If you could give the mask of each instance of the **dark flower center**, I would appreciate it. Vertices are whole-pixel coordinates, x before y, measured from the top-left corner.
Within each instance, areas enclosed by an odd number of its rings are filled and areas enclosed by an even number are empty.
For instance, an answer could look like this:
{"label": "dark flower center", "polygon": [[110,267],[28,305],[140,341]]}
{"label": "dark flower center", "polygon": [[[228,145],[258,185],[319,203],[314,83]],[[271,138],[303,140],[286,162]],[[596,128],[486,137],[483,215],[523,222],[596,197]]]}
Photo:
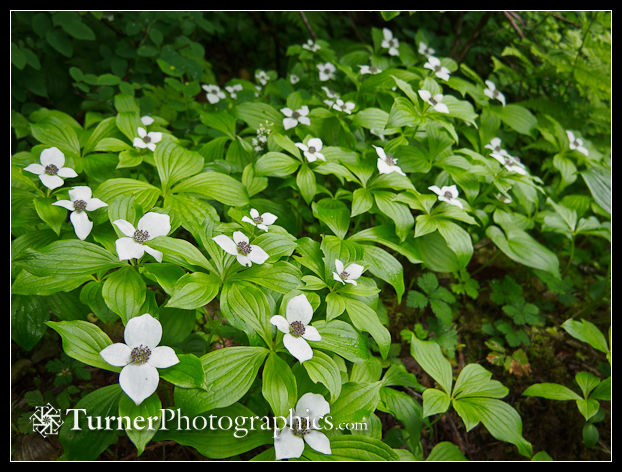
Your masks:
{"label": "dark flower center", "polygon": [[148,240],[149,236],[148,232],[144,230],[136,230],[133,236],[133,238],[136,242],[143,243]]}
{"label": "dark flower center", "polygon": [[451,199],[449,200],[453,199],[453,196],[451,192],[447,191],[444,193],[444,197],[447,199]]}
{"label": "dark flower center", "polygon": [[292,430],[295,435],[301,437],[305,435],[310,432],[309,423],[309,419],[306,417],[297,417],[293,419]]}
{"label": "dark flower center", "polygon": [[146,136],[142,138],[145,143],[147,143],[151,142],[151,138],[147,135]]}
{"label": "dark flower center", "polygon": [[85,210],[87,203],[83,200],[76,200],[73,202],[74,210],[78,212]]}
{"label": "dark flower center", "polygon": [[344,270],[339,275],[339,277],[343,280],[345,280],[349,278],[350,274]]}
{"label": "dark flower center", "polygon": [[130,355],[131,361],[137,364],[143,364],[147,362],[150,357],[151,353],[150,349],[148,347],[141,344],[140,346],[133,348]]}
{"label": "dark flower center", "polygon": [[295,321],[291,323],[290,324],[290,333],[294,336],[298,337],[302,336],[305,332],[305,327],[303,323],[299,321]]}
{"label": "dark flower center", "polygon": [[501,150],[500,145],[498,145],[493,149],[497,152],[500,152]]}
{"label": "dark flower center", "polygon": [[316,152],[316,148],[313,146],[309,146],[308,151],[309,153],[314,154]]}
{"label": "dark flower center", "polygon": [[438,104],[438,102],[432,97],[430,97],[429,102],[434,106]]}
{"label": "dark flower center", "polygon": [[499,93],[499,91],[495,89],[492,93],[494,98],[498,97]]}
{"label": "dark flower center", "polygon": [[375,66],[371,66],[369,69],[371,73],[375,73],[379,71],[378,70]]}
{"label": "dark flower center", "polygon": [[48,164],[45,168],[45,173],[49,175],[55,175],[57,174],[59,169],[58,168],[56,165],[52,164]]}
{"label": "dark flower center", "polygon": [[258,216],[253,218],[253,222],[257,224],[261,224],[263,221],[262,217],[260,216]]}
{"label": "dark flower center", "polygon": [[435,65],[434,67],[434,71],[437,72],[439,72],[442,68],[442,66],[440,65]]}
{"label": "dark flower center", "polygon": [[386,163],[389,165],[395,165],[396,161],[396,159],[392,157],[388,156],[386,156]]}
{"label": "dark flower center", "polygon": [[241,241],[237,244],[238,252],[243,255],[248,255],[251,251],[251,247],[249,243],[244,241]]}
{"label": "dark flower center", "polygon": [[296,119],[300,117],[300,113],[298,111],[294,111],[292,114],[292,118]]}

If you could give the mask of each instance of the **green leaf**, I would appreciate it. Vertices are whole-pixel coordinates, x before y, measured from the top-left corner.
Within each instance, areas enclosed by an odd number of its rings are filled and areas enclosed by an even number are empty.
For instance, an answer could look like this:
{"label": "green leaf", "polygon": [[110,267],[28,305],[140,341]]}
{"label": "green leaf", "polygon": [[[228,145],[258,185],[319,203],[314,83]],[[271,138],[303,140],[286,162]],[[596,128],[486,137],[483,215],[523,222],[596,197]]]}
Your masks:
{"label": "green leaf", "polygon": [[160,236],[148,241],[149,246],[162,252],[164,262],[171,261],[190,269],[194,266],[198,266],[208,270],[212,270],[212,266],[199,249],[191,243],[183,239],[174,238],[166,236]]}
{"label": "green leaf", "polygon": [[347,233],[350,222],[350,212],[345,204],[341,201],[329,198],[325,198],[313,203],[312,204],[313,215],[328,226],[335,235],[341,239],[343,239]]}
{"label": "green leaf", "polygon": [[433,388],[428,388],[423,393],[423,416],[427,417],[432,415],[446,412],[450,406],[451,400],[450,396],[446,392]]}
{"label": "green leaf", "polygon": [[426,461],[442,461],[446,462],[461,461],[465,461],[467,460],[462,453],[458,446],[448,441],[443,441],[436,444],[426,459]]}
{"label": "green leaf", "polygon": [[49,320],[50,314],[43,297],[23,296],[16,295],[12,297],[11,306],[11,339],[23,349],[29,351],[36,345],[43,336],[46,330],[45,322]]}
{"label": "green leaf", "polygon": [[382,386],[382,382],[359,383],[349,382],[342,385],[342,389],[338,399],[332,404],[330,412],[333,419],[334,424],[363,421],[373,413],[377,406],[380,399],[379,391]]}
{"label": "green leaf", "polygon": [[177,280],[170,298],[166,305],[168,307],[173,307],[191,310],[206,305],[217,295],[220,287],[220,280],[215,276],[199,272],[185,274]]}
{"label": "green leaf", "polygon": [[99,198],[106,202],[111,201],[120,196],[132,196],[138,205],[142,208],[143,212],[148,212],[154,205],[160,196],[160,189],[146,182],[138,180],[126,178],[115,178],[107,180],[100,185],[94,193]]}
{"label": "green leaf", "polygon": [[505,124],[519,133],[533,136],[535,132],[538,121],[536,117],[526,108],[515,104],[509,104],[504,106],[490,106],[490,110],[498,116],[501,120]]}
{"label": "green leaf", "polygon": [[429,375],[443,388],[446,393],[451,394],[453,381],[451,364],[442,354],[440,346],[436,342],[419,340],[414,333],[409,332],[410,336],[411,350],[411,354],[424,371]]}
{"label": "green leaf", "polygon": [[259,102],[245,102],[237,105],[233,110],[234,116],[246,122],[251,128],[256,129],[267,122],[269,123],[268,127],[270,128],[276,124],[280,124],[284,116],[278,111],[271,106],[267,104]]}
{"label": "green leaf", "polygon": [[[272,343],[272,324],[270,323],[271,313],[270,304],[266,295],[260,288],[246,284],[238,284],[226,283],[222,289],[220,301],[221,310],[228,320],[247,333],[250,329],[260,335],[269,347]],[[235,323],[236,318],[241,322]]]}
{"label": "green leaf", "polygon": [[312,358],[302,363],[310,379],[315,383],[319,382],[327,388],[331,396],[331,402],[334,402],[339,396],[341,392],[341,375],[339,367],[331,357],[319,350],[315,350]]}
{"label": "green leaf", "polygon": [[45,322],[49,327],[53,329],[61,336],[63,349],[66,354],[70,357],[91,366],[112,371],[119,372],[120,368],[110,365],[100,356],[100,352],[106,347],[113,343],[110,339],[100,328],[93,324],[82,320],[74,320],[76,321]]}
{"label": "green leaf", "polygon": [[464,367],[460,373],[453,388],[452,397],[456,399],[464,397],[480,397],[503,398],[509,393],[508,389],[498,381],[491,379],[492,373],[478,364],[472,363]]}
{"label": "green leaf", "polygon": [[[131,427],[125,429],[126,433],[137,449],[138,458],[144,452],[144,448],[154,436],[161,422],[160,418],[162,405],[158,395],[154,393],[137,406],[127,395],[122,395],[119,400],[118,413],[120,417],[130,417],[130,425],[134,424],[135,419],[139,417],[144,418],[157,418],[152,424],[154,428],[149,430],[149,421],[146,422],[143,429],[136,429]],[[127,422],[125,420],[122,425],[127,426]],[[139,419],[138,425],[143,424]]]}
{"label": "green leaf", "polygon": [[176,354],[180,362],[170,367],[159,370],[159,374],[162,379],[167,381],[178,387],[189,389],[197,388],[204,385],[204,373],[201,360],[193,354]]}
{"label": "green leaf", "polygon": [[365,360],[369,357],[369,353],[366,342],[362,335],[355,330],[350,324],[340,320],[334,320],[330,321],[317,321],[312,324],[319,332],[321,336],[321,341],[313,341],[313,347],[316,348],[331,351],[352,362],[359,362]]}
{"label": "green leaf", "polygon": [[266,263],[259,265],[256,264],[242,271],[236,273],[227,280],[234,282],[238,281],[251,282],[282,294],[287,293],[299,287],[302,276],[300,269],[286,261],[279,261],[273,264]]}
{"label": "green leaf", "polygon": [[378,345],[382,357],[386,359],[391,342],[391,336],[387,328],[381,323],[377,313],[365,303],[346,296],[346,310],[355,327],[360,330],[368,332],[374,339]]}
{"label": "green leaf", "polygon": [[281,152],[268,152],[259,157],[255,163],[255,171],[258,176],[288,177],[294,174],[300,165],[301,162]]}
{"label": "green leaf", "polygon": [[264,365],[262,376],[262,392],[263,396],[270,405],[275,416],[287,416],[290,410],[295,404],[298,397],[297,390],[296,379],[288,364],[275,353],[271,352]]}
{"label": "green leaf", "polygon": [[59,148],[62,151],[76,157],[80,157],[80,143],[78,137],[74,128],[69,126],[58,118],[50,115],[39,122],[31,124],[31,132],[34,138],[43,144]]}
{"label": "green leaf", "polygon": [[325,455],[315,451],[309,447],[305,447],[303,454],[304,458],[314,461],[370,461],[374,462],[385,461],[395,461],[399,460],[398,455],[386,444],[380,440],[361,435],[350,434],[346,435],[333,437],[330,439],[331,455]]}
{"label": "green leaf", "polygon": [[302,164],[297,174],[296,179],[296,183],[301,194],[306,203],[309,204],[313,199],[316,193],[316,181],[314,172],[310,168],[307,164]]}
{"label": "green leaf", "polygon": [[395,290],[397,298],[397,302],[400,303],[405,290],[402,264],[396,258],[386,251],[379,247],[368,245],[363,245],[364,257],[366,264],[366,268],[370,273],[392,285]]}
{"label": "green leaf", "polygon": [[179,183],[171,190],[175,193],[194,193],[222,203],[231,206],[242,206],[247,205],[249,201],[246,189],[243,184],[231,176],[216,172],[209,171],[198,174]]}
{"label": "green leaf", "polygon": [[131,317],[142,315],[139,311],[145,300],[146,296],[146,286],[145,282],[139,273],[132,267],[124,267],[114,272],[108,276],[102,287],[102,295],[104,300],[109,308],[120,316],[124,324],[124,326]]}
{"label": "green leaf", "polygon": [[567,319],[561,326],[574,338],[587,343],[595,349],[604,353],[608,353],[609,349],[607,341],[605,337],[599,329],[591,322],[583,319],[580,321],[576,321],[572,319]]}

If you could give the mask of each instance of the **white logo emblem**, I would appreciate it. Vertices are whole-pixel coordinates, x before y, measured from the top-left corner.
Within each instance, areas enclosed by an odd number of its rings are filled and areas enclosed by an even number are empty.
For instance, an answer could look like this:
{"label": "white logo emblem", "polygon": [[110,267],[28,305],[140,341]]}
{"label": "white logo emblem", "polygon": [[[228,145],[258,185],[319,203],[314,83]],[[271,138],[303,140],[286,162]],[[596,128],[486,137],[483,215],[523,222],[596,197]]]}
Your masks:
{"label": "white logo emblem", "polygon": [[57,435],[59,430],[63,423],[61,416],[61,410],[55,409],[49,402],[45,405],[36,407],[35,413],[29,418],[33,425],[33,430],[41,434],[44,438],[50,435]]}

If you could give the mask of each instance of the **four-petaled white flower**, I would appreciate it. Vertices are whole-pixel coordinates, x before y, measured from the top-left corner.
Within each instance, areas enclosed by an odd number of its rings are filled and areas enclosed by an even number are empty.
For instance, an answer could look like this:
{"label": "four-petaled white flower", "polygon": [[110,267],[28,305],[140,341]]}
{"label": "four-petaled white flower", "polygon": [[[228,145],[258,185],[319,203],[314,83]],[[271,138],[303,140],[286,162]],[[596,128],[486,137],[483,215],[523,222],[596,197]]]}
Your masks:
{"label": "four-petaled white flower", "polygon": [[225,99],[226,97],[225,93],[221,90],[219,86],[214,84],[205,84],[201,86],[206,93],[207,100],[210,104],[214,104],[218,102],[222,99]]}
{"label": "four-petaled white flower", "polygon": [[375,149],[378,156],[377,162],[377,166],[378,170],[381,174],[388,174],[394,172],[398,173],[405,176],[406,175],[402,170],[397,164],[397,159],[391,156],[387,155],[382,147],[377,146],[373,145]]}
{"label": "four-petaled white flower", "polygon": [[250,211],[250,217],[244,215],[241,220],[245,222],[249,223],[267,232],[268,231],[268,227],[274,223],[278,217],[271,213],[267,212],[260,215],[258,211],[254,207]]}
{"label": "four-petaled white flower", "polygon": [[438,195],[438,200],[443,201],[449,204],[463,208],[462,203],[457,199],[458,195],[458,191],[456,185],[444,186],[441,188],[435,185],[431,186],[427,188],[432,191]]}
{"label": "four-petaled white flower", "polygon": [[115,220],[113,222],[125,236],[116,240],[115,246],[120,260],[137,259],[141,258],[146,252],[154,257],[158,262],[162,261],[163,254],[159,251],[148,246],[145,243],[159,236],[165,236],[170,232],[171,228],[170,219],[169,215],[152,212],[148,212],[139,220],[136,228],[128,221],[121,219]]}
{"label": "four-petaled white flower", "polygon": [[395,56],[399,55],[399,40],[394,37],[392,31],[387,28],[383,28],[383,40],[381,44],[382,47],[388,50],[389,55]]}
{"label": "four-petaled white flower", "polygon": [[437,57],[433,56],[427,56],[428,61],[424,64],[424,68],[430,69],[430,70],[434,71],[436,76],[446,81],[449,80],[450,74],[449,69],[441,65],[441,61]]}
{"label": "four-petaled white flower", "polygon": [[327,81],[335,78],[336,67],[332,63],[328,62],[323,64],[318,64],[317,67],[319,71],[319,77],[320,81]]}
{"label": "four-petaled white flower", "polygon": [[576,138],[572,131],[566,130],[569,142],[569,146],[571,150],[575,150],[587,156],[589,155],[589,151],[585,148],[583,144],[583,140],[579,138]]}
{"label": "four-petaled white flower", "polygon": [[147,313],[140,316],[134,317],[127,322],[124,333],[124,343],[114,343],[100,351],[100,356],[108,363],[116,367],[123,367],[119,375],[119,383],[123,391],[138,405],[155,392],[159,382],[159,374],[157,369],[170,367],[180,362],[174,350],[167,346],[159,346],[162,335],[162,327],[159,321]]}
{"label": "four-petaled white flower", "polygon": [[324,454],[331,454],[330,441],[328,437],[320,431],[320,419],[330,412],[330,405],[321,394],[305,393],[298,401],[295,409],[291,409],[289,417],[291,424],[287,421],[282,429],[276,433],[274,443],[276,460],[295,458],[301,457],[306,443],[313,449]]}
{"label": "four-petaled white flower", "polygon": [[335,263],[335,267],[336,271],[333,272],[333,276],[334,280],[338,281],[345,285],[345,283],[349,283],[356,286],[357,284],[356,280],[360,277],[364,270],[364,267],[355,263],[349,264],[345,269],[342,261],[336,258]]}
{"label": "four-petaled white flower", "polygon": [[138,137],[134,137],[133,143],[134,147],[142,149],[147,148],[152,151],[155,151],[156,145],[162,138],[162,133],[153,131],[148,132],[142,127],[138,127],[137,130]]}
{"label": "four-petaled white flower", "polygon": [[501,148],[501,139],[497,137],[496,137],[492,139],[491,139],[490,143],[484,146],[485,148],[489,149],[493,152],[502,155],[509,155],[506,150]]}
{"label": "four-petaled white flower", "polygon": [[144,126],[148,126],[152,124],[154,121],[155,120],[151,117],[147,115],[140,117],[140,119],[141,121]]}
{"label": "four-petaled white flower", "polygon": [[299,76],[295,74],[290,74],[289,76],[289,80],[292,85],[298,83],[300,80]]}
{"label": "four-petaled white flower", "polygon": [[57,147],[52,147],[43,150],[40,155],[40,164],[33,163],[25,167],[24,170],[38,175],[40,180],[45,186],[51,190],[58,188],[64,184],[63,178],[72,178],[77,177],[77,173],[72,169],[68,167],[64,167],[65,161],[65,156]]}
{"label": "four-petaled white flower", "polygon": [[333,109],[349,114],[351,114],[353,109],[357,106],[354,103],[349,101],[345,102],[339,98],[338,98],[332,106]]}
{"label": "four-petaled white flower", "polygon": [[372,65],[373,66],[367,65],[359,65],[361,75],[362,74],[377,74],[381,72],[382,72],[382,70]]}
{"label": "four-petaled white flower", "polygon": [[419,53],[426,56],[426,57],[435,55],[436,50],[428,46],[427,45],[427,44],[423,42],[419,42],[418,49]]}
{"label": "four-petaled white flower", "polygon": [[234,84],[230,86],[225,86],[225,90],[229,93],[232,99],[236,99],[237,97],[237,92],[242,91],[243,88],[241,84]]}
{"label": "four-petaled white flower", "polygon": [[322,86],[322,88],[326,94],[328,98],[324,100],[324,103],[330,107],[334,105],[336,100],[339,99],[339,95],[333,90],[326,87],[327,86]]}
{"label": "four-petaled white flower", "polygon": [[443,98],[443,94],[437,94],[433,96],[428,90],[423,89],[418,91],[419,96],[427,103],[432,106],[434,110],[440,113],[449,113],[449,110],[446,104],[442,103]]}
{"label": "four-petaled white flower", "polygon": [[268,259],[269,255],[259,246],[250,244],[248,237],[238,230],[233,233],[233,239],[225,235],[219,235],[212,238],[224,251],[231,255],[236,256],[237,260],[241,265],[249,267],[254,263],[257,264],[262,264]]}
{"label": "four-petaled white flower", "polygon": [[298,122],[308,126],[310,125],[310,121],[308,117],[309,110],[308,106],[305,105],[295,111],[287,107],[281,109],[280,111],[287,117],[283,119],[283,125],[285,130],[290,129],[298,125]]}
{"label": "four-petaled white flower", "polygon": [[97,198],[92,198],[92,190],[87,186],[77,186],[68,191],[70,200],[59,200],[52,205],[60,206],[71,211],[70,220],[74,228],[75,234],[79,239],[84,240],[90,233],[93,226],[93,222],[89,220],[86,211],[93,211],[109,205]]}
{"label": "four-petaled white flower", "polygon": [[271,318],[270,322],[277,327],[278,330],[284,333],[283,339],[283,343],[287,350],[297,359],[301,362],[311,359],[313,356],[313,352],[307,341],[321,341],[321,336],[316,328],[309,325],[313,315],[313,308],[303,293],[290,299],[287,304],[286,309],[286,316],[276,315]]}
{"label": "four-petaled white flower", "polygon": [[505,96],[497,89],[495,84],[491,80],[486,80],[485,83],[487,87],[484,91],[485,95],[492,99],[496,99],[502,103],[505,107],[506,102],[505,100]]}
{"label": "four-petaled white flower", "polygon": [[304,155],[309,162],[313,162],[318,159],[326,162],[325,156],[320,152],[323,146],[321,139],[317,138],[311,138],[306,145],[303,143],[295,143],[296,147],[302,150]]}
{"label": "four-petaled white flower", "polygon": [[322,48],[321,47],[321,46],[313,41],[312,39],[308,39],[301,47],[312,52],[315,52]]}
{"label": "four-petaled white flower", "polygon": [[516,173],[523,175],[527,175],[527,171],[524,165],[520,161],[517,157],[512,156],[504,150],[501,152],[492,152],[490,155],[506,168],[505,169],[509,172]]}
{"label": "four-petaled white flower", "polygon": [[255,73],[255,79],[264,86],[267,84],[270,79],[269,75],[263,70],[257,70]]}

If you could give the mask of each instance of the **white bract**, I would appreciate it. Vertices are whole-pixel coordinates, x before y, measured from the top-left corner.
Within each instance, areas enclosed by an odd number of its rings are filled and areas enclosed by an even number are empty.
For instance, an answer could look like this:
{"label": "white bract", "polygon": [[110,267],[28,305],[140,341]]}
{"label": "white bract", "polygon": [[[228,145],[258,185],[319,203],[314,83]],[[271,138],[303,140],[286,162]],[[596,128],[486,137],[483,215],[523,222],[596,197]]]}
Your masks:
{"label": "white bract", "polygon": [[241,220],[245,222],[249,223],[267,232],[269,226],[273,224],[276,220],[277,216],[271,213],[267,212],[260,215],[256,209],[252,208],[250,211],[250,217],[244,215]]}
{"label": "white bract", "polygon": [[324,100],[324,103],[331,107],[334,105],[336,100],[339,99],[339,95],[333,90],[326,87],[327,86],[322,86],[322,88],[326,94],[328,98],[328,99]]}
{"label": "white bract", "polygon": [[300,123],[306,125],[310,125],[310,121],[308,117],[309,110],[308,106],[305,105],[295,111],[287,107],[281,109],[280,111],[287,117],[283,119],[283,125],[285,130],[290,129],[296,126]]}
{"label": "white bract", "polygon": [[127,322],[124,333],[125,343],[114,343],[100,351],[100,356],[108,363],[116,367],[123,367],[119,375],[119,384],[123,391],[138,405],[155,392],[159,382],[159,374],[157,369],[170,367],[180,362],[175,352],[171,347],[159,345],[162,335],[162,327],[159,321],[147,313],[133,318]]}
{"label": "white bract", "polygon": [[356,106],[354,103],[349,101],[345,102],[342,100],[338,98],[332,106],[333,109],[349,114],[351,114],[354,109]]}
{"label": "white bract", "polygon": [[134,147],[142,149],[147,148],[152,151],[155,151],[156,147],[156,143],[160,142],[162,138],[162,133],[153,131],[148,132],[142,127],[138,127],[137,130],[138,137],[134,137],[133,143]]}
{"label": "white bract", "polygon": [[463,207],[462,203],[458,199],[458,191],[456,185],[446,186],[440,188],[435,185],[427,188],[432,191],[438,195],[438,200],[443,201],[447,203],[458,207],[462,209]]}
{"label": "white bract", "polygon": [[427,46],[427,44],[423,42],[419,42],[418,49],[419,53],[426,56],[426,57],[434,55],[436,51],[432,48]]}
{"label": "white bract", "polygon": [[437,94],[433,96],[428,90],[423,89],[418,91],[419,96],[427,103],[432,106],[434,110],[440,113],[449,113],[449,110],[446,104],[442,103],[443,98],[443,94]]}
{"label": "white bract", "polygon": [[290,74],[289,76],[289,80],[291,84],[295,84],[299,82],[300,80],[299,76],[295,74]]}
{"label": "white bract", "polygon": [[427,68],[435,72],[436,76],[446,81],[449,80],[450,74],[449,69],[441,65],[440,61],[437,57],[433,56],[428,56],[428,61],[424,64],[424,68]]}
{"label": "white bract", "polygon": [[312,39],[308,39],[301,47],[312,52],[315,52],[322,48],[321,47],[321,46],[313,41]]}
{"label": "white bract", "polygon": [[505,107],[506,102],[505,97],[502,93],[497,90],[496,85],[491,81],[486,79],[485,83],[487,87],[487,88],[483,90],[485,95],[492,99],[496,99],[502,103]]}
{"label": "white bract", "polygon": [[387,155],[382,147],[377,146],[373,145],[375,149],[378,156],[377,162],[377,166],[378,170],[381,174],[388,174],[394,172],[396,172],[402,175],[406,175],[402,170],[397,164],[397,158]]}
{"label": "white bract", "polygon": [[121,219],[116,220],[112,223],[126,236],[116,240],[115,246],[120,260],[137,259],[141,258],[146,252],[154,257],[158,262],[162,261],[163,254],[159,251],[148,246],[145,243],[159,236],[165,236],[170,232],[171,228],[170,219],[169,215],[152,212],[148,212],[139,220],[136,228],[128,221]]}
{"label": "white bract", "polygon": [[237,98],[237,92],[244,90],[241,84],[235,84],[230,86],[225,86],[225,91],[229,92],[230,96],[233,100]]}
{"label": "white bract", "polygon": [[399,55],[399,40],[394,37],[392,31],[387,28],[383,28],[383,40],[381,44],[382,47],[388,50],[389,55],[395,56]]}
{"label": "white bract", "polygon": [[79,239],[84,240],[90,233],[93,226],[93,222],[89,220],[86,211],[92,211],[109,205],[99,199],[93,198],[91,189],[87,186],[77,186],[68,191],[70,200],[59,200],[52,205],[60,206],[71,211],[70,220],[74,228],[75,234]]}
{"label": "white bract", "polygon": [[318,64],[317,67],[319,71],[319,77],[320,81],[327,81],[335,78],[336,67],[332,63],[328,62],[323,64]]}
{"label": "white bract", "polygon": [[345,285],[345,283],[349,283],[356,286],[357,284],[356,280],[361,276],[364,270],[363,266],[353,263],[344,268],[344,265],[342,261],[336,258],[335,263],[335,267],[336,271],[333,272],[333,276],[334,280],[338,281]]}
{"label": "white bract", "polygon": [[569,142],[569,146],[571,150],[575,150],[587,156],[589,155],[589,151],[585,148],[583,144],[583,140],[579,138],[576,138],[572,131],[566,130]]}
{"label": "white bract", "polygon": [[304,155],[309,162],[314,162],[318,159],[326,162],[325,156],[320,152],[323,146],[321,139],[317,138],[311,138],[306,145],[303,143],[295,143],[296,147],[302,150]]}
{"label": "white bract", "polygon": [[155,120],[151,117],[147,115],[141,117],[141,122],[142,122],[144,126],[148,126],[152,124],[154,121]]}
{"label": "white bract", "polygon": [[320,341],[321,337],[318,331],[315,327],[309,325],[313,315],[313,308],[303,293],[290,299],[287,304],[286,309],[286,316],[276,315],[271,318],[270,322],[277,327],[278,330],[284,333],[283,339],[283,343],[287,350],[297,359],[301,362],[311,359],[313,356],[313,352],[307,341]]}
{"label": "white bract", "polygon": [[298,401],[295,409],[290,410],[290,416],[291,424],[287,421],[282,429],[277,432],[274,442],[276,460],[296,458],[300,457],[304,450],[305,442],[313,449],[324,454],[331,454],[330,441],[328,437],[320,431],[320,419],[330,412],[330,405],[321,394],[305,393]]}
{"label": "white bract", "polygon": [[25,167],[24,170],[38,175],[40,180],[45,186],[51,190],[58,188],[64,184],[63,178],[72,178],[77,177],[77,173],[72,169],[68,167],[64,167],[65,161],[65,156],[57,147],[52,147],[43,150],[40,155],[40,164],[33,163]]}
{"label": "white bract", "polygon": [[381,72],[382,72],[382,70],[374,66],[366,65],[359,65],[361,75],[362,74],[377,74]]}
{"label": "white bract", "polygon": [[257,70],[255,74],[255,79],[264,86],[269,82],[270,78],[268,74],[265,71],[261,70]]}
{"label": "white bract", "polygon": [[250,267],[253,263],[262,264],[268,259],[269,255],[259,246],[250,244],[248,237],[238,230],[233,233],[233,239],[225,235],[219,235],[212,238],[224,251],[231,255],[236,256],[237,261],[244,266]]}
{"label": "white bract", "polygon": [[207,100],[210,104],[214,104],[218,102],[222,99],[226,98],[225,94],[218,85],[210,84],[205,84],[201,86],[206,93]]}
{"label": "white bract", "polygon": [[503,165],[506,170],[513,173],[517,173],[523,175],[528,175],[525,166],[520,162],[518,158],[512,156],[504,150],[500,153],[496,152],[492,152],[490,155]]}
{"label": "white bract", "polygon": [[497,137],[491,139],[490,143],[484,146],[485,148],[489,149],[493,152],[502,155],[509,155],[507,151],[506,150],[501,148],[501,139]]}

